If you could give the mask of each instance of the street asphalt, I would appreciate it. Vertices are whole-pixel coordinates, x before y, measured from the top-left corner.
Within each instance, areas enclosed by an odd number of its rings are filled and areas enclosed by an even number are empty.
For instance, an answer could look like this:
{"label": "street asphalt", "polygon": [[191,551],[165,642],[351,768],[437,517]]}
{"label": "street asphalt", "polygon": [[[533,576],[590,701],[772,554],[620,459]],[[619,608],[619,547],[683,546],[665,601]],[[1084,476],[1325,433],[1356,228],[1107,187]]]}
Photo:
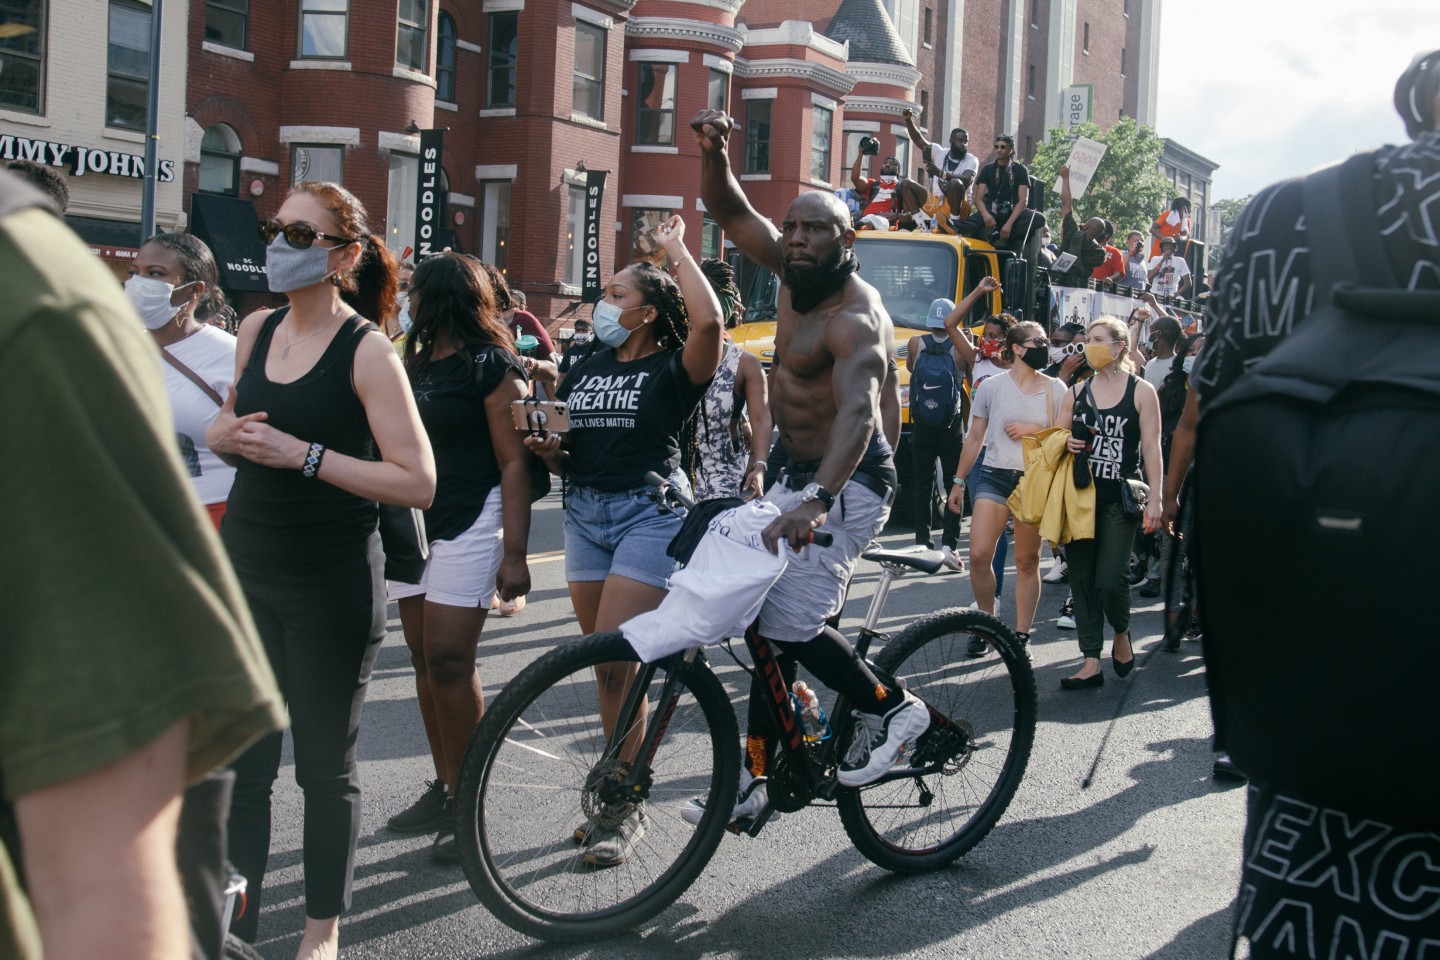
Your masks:
{"label": "street asphalt", "polygon": [[[634,933],[582,946],[548,946],[511,931],[478,904],[457,866],[441,866],[429,858],[430,836],[392,835],[385,820],[414,800],[434,773],[419,717],[409,659],[392,604],[390,634],[377,658],[359,742],[364,798],[352,911],[341,920],[342,958],[735,958],[765,960],[780,957],[933,958],[1166,958],[1225,957],[1240,860],[1245,791],[1211,780],[1210,721],[1200,643],[1186,641],[1178,654],[1159,650],[1160,605],[1137,597],[1134,630],[1139,667],[1123,682],[1110,671],[1107,639],[1105,685],[1097,690],[1061,691],[1058,682],[1079,664],[1076,634],[1054,626],[1066,587],[1046,584],[1031,646],[1039,694],[1039,726],[1028,770],[1014,800],[995,830],[972,852],[945,870],[914,876],[891,875],[865,860],[850,844],[833,808],[815,807],[772,821],[758,838],[727,835],[704,874],[671,908]],[[560,499],[553,494],[537,505],[530,546],[533,588],[527,607],[513,619],[489,618],[477,662],[487,701],[533,657],[577,635],[564,578]],[[304,918],[301,858],[302,808],[287,737],[285,764],[275,791],[273,844],[257,949],[272,960],[293,958]],[[903,578],[892,590],[880,628],[896,632],[919,614],[972,601],[968,576],[944,573]],[[863,617],[880,573],[874,565],[861,562],[841,626],[850,635]],[[721,655],[710,659],[730,687],[738,686],[738,668]],[[897,548],[913,541],[904,531],[884,534],[884,545]],[[1009,584],[999,616],[1014,624]]]}

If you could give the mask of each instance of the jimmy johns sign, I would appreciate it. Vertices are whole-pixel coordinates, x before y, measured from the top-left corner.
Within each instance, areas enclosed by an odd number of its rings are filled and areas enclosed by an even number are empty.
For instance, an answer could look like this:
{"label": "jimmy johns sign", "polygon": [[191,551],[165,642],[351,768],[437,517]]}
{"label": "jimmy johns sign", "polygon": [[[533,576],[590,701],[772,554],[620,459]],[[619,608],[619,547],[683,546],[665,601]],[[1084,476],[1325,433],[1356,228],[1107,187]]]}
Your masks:
{"label": "jimmy johns sign", "polygon": [[[69,168],[72,175],[78,177],[88,174],[106,174],[141,179],[145,176],[143,157],[134,155],[0,133],[0,158],[7,160],[26,160],[45,165]],[[160,160],[158,166],[158,181],[169,182],[174,179],[174,163],[170,160]]]}

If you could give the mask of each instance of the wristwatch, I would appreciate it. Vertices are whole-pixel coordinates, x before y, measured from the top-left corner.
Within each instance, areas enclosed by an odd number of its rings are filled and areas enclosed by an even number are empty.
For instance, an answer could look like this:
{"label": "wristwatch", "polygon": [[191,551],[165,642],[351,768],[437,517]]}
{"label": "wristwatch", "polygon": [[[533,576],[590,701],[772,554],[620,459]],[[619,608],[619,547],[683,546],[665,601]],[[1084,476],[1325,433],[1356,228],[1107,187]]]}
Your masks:
{"label": "wristwatch", "polygon": [[834,502],[834,496],[817,483],[811,482],[804,487],[801,492],[801,503],[819,500],[828,512],[832,507]]}

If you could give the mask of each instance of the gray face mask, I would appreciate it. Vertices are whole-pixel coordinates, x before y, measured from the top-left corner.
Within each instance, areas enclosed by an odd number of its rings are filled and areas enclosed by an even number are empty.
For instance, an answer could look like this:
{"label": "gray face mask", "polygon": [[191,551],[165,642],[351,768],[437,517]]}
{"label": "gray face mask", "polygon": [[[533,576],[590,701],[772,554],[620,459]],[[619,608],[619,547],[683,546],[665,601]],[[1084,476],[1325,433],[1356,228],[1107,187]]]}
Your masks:
{"label": "gray face mask", "polygon": [[333,248],[314,246],[304,249],[297,249],[289,245],[282,234],[278,234],[266,249],[267,280],[270,291],[276,293],[286,293],[321,282],[334,272],[329,269],[329,254]]}

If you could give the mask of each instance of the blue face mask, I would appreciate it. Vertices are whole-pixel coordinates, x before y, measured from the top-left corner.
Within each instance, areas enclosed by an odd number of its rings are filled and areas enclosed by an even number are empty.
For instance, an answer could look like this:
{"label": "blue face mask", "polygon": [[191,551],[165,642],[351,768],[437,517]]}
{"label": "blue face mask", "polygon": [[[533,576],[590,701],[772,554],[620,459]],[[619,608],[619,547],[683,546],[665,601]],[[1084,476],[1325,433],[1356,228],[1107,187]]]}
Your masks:
{"label": "blue face mask", "polygon": [[285,239],[283,234],[278,234],[266,249],[266,263],[267,281],[270,291],[276,293],[285,293],[313,285],[326,279],[332,272],[329,266],[329,255],[332,248],[313,246],[303,249],[293,248]]}
{"label": "blue face mask", "polygon": [[1187,356],[1182,361],[1182,368],[1187,377],[1191,372],[1197,358],[1192,356]]}
{"label": "blue face mask", "polygon": [[403,334],[408,334],[412,327],[413,321],[409,311],[408,299],[402,301],[398,316],[398,322]]}
{"label": "blue face mask", "polygon": [[595,335],[605,344],[613,348],[618,348],[627,340],[632,331],[621,324],[620,319],[625,311],[608,301],[602,300],[595,304],[592,314],[592,324]]}

